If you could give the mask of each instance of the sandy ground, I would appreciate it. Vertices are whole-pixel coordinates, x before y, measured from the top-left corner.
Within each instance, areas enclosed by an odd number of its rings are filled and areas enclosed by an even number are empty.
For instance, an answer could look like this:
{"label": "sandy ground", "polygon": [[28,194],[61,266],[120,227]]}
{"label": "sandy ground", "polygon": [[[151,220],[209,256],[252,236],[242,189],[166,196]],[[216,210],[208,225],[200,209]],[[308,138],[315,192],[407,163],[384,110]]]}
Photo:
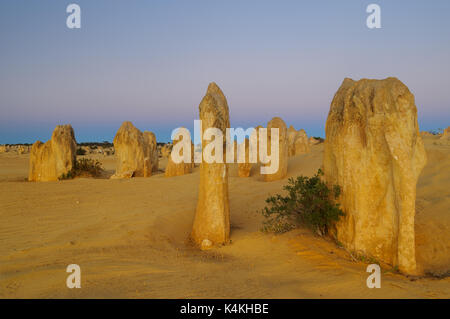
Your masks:
{"label": "sandy ground", "polygon": [[[259,231],[263,219],[260,212],[269,194],[279,193],[286,180],[266,183],[256,174],[249,178],[237,178],[236,166],[231,168],[229,182],[232,232],[230,245],[204,252],[192,248],[186,242],[191,228],[197,200],[199,176],[198,168],[190,175],[167,178],[161,173],[148,178],[136,178],[128,180],[88,179],[84,178],[59,182],[27,183],[28,155],[7,154],[0,154],[0,297],[9,298],[450,298],[450,277],[440,278],[429,276],[410,278],[396,273],[387,267],[382,269],[381,289],[370,289],[366,287],[367,264],[352,259],[350,255],[331,241],[316,236],[306,229],[298,229],[282,235],[265,234]],[[418,182],[416,228],[418,266],[424,273],[445,274],[450,270],[450,146],[435,144],[436,137],[424,138],[429,161]],[[315,145],[311,153],[291,158],[289,164],[289,176],[312,175],[322,164],[323,145]],[[66,284],[66,266],[74,263],[81,266],[81,289],[67,289]],[[109,175],[114,171],[114,157],[99,156]]]}

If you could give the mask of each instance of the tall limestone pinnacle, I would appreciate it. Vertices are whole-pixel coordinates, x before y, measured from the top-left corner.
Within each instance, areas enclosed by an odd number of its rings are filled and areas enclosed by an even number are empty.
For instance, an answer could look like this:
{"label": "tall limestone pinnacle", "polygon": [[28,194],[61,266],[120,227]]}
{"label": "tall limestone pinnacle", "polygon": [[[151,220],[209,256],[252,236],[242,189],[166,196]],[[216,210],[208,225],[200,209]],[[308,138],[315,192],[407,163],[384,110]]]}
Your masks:
{"label": "tall limestone pinnacle", "polygon": [[372,256],[384,262],[398,267],[403,273],[416,274],[414,218],[415,210],[416,184],[418,177],[426,162],[426,156],[417,121],[417,111],[413,95],[403,83],[394,77],[381,80],[364,79],[356,81],[346,78],[335,95],[331,105],[326,124],[326,134],[324,154],[324,172],[326,181],[331,185],[335,184],[341,186],[341,194],[339,201],[346,215],[336,224],[336,237],[349,250]]}
{"label": "tall limestone pinnacle", "polygon": [[225,130],[230,127],[229,114],[229,110],[228,106],[227,101],[223,93],[216,83],[213,82],[209,84],[206,94],[202,100],[199,106],[200,118],[202,121],[203,129],[203,133],[206,128],[213,127],[217,128],[222,130],[225,137]]}
{"label": "tall limestone pinnacle", "polygon": [[[203,249],[208,248],[213,245],[227,244],[229,240],[230,226],[230,219],[228,189],[228,168],[226,163],[208,163],[203,160],[200,166],[200,176],[199,195],[195,217],[191,236],[194,242]],[[203,135],[206,129],[211,128],[216,128],[222,131],[225,145],[225,141],[226,128],[230,128],[228,104],[224,95],[218,86],[214,83],[210,83],[206,93],[199,106],[200,120],[202,120],[202,148],[204,148],[208,141],[203,140]],[[223,151],[227,150],[224,144]]]}

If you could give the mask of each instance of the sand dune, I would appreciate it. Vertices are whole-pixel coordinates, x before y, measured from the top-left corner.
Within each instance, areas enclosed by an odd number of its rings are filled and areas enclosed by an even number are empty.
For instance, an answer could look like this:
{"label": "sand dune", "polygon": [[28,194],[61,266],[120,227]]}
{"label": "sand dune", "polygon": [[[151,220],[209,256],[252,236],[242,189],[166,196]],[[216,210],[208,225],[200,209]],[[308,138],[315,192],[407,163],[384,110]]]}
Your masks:
{"label": "sand dune", "polygon": [[[368,289],[366,285],[366,264],[352,259],[350,255],[330,241],[316,236],[306,229],[298,229],[282,235],[268,235],[259,231],[263,218],[258,211],[263,208],[268,195],[280,192],[287,180],[264,183],[254,167],[250,178],[237,178],[237,165],[231,165],[229,182],[231,221],[231,244],[215,250],[200,251],[190,246],[186,240],[191,230],[198,194],[199,172],[197,166],[192,174],[167,178],[161,172],[149,178],[135,178],[127,180],[89,179],[83,178],[59,182],[35,183],[25,182],[28,172],[28,155],[0,154],[0,298],[121,298],[410,298],[450,298],[450,278],[423,277],[409,278],[395,273],[387,268],[383,269],[381,289]],[[424,137],[429,162],[419,178],[417,193],[416,233],[417,259],[418,266],[424,273],[445,274],[450,270],[450,146],[435,143],[438,137]],[[322,164],[323,144],[313,145],[311,153],[289,158],[288,177],[313,174]],[[72,263],[80,264],[82,275],[82,289],[67,289],[65,268]],[[113,156],[91,155],[101,160],[109,175],[114,172],[114,160]],[[167,158],[159,166],[164,169]]]}

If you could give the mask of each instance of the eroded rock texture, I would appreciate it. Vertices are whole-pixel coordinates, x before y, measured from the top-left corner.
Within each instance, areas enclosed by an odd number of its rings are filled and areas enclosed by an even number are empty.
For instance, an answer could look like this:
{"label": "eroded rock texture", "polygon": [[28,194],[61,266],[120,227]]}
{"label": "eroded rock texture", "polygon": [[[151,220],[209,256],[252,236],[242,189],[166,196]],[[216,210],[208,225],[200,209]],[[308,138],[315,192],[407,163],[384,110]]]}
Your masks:
{"label": "eroded rock texture", "polygon": [[153,173],[158,171],[159,165],[159,160],[156,137],[154,133],[149,131],[144,131],[144,137],[148,142],[150,146],[151,161],[152,167],[152,171]]}
{"label": "eroded rock texture", "polygon": [[[168,177],[179,176],[191,173],[192,172],[193,164],[194,164],[193,159],[194,154],[193,153],[193,145],[191,141],[189,141],[189,148],[191,153],[189,161],[185,163],[184,161],[179,163],[175,163],[172,157],[172,154],[168,156],[168,160],[165,172],[165,176]],[[176,146],[177,144],[182,142],[182,137],[179,137],[181,138],[173,141],[173,145],[172,152],[176,150]],[[179,156],[183,157],[183,149],[179,152]]]}
{"label": "eroded rock texture", "polygon": [[[226,163],[207,163],[203,160],[200,166],[200,176],[199,195],[196,212],[193,225],[192,238],[197,245],[206,249],[214,245],[224,244],[229,242],[230,222],[228,187],[228,169]],[[221,90],[215,83],[211,83],[208,87],[207,91],[199,106],[200,119],[202,120],[202,136],[206,129],[211,128],[216,128],[222,131],[224,137],[223,142],[223,154],[226,150],[226,139],[225,141],[226,128],[230,127],[228,105],[225,97]],[[209,141],[202,140],[202,147],[205,148]],[[204,243],[211,243],[207,245]]]}
{"label": "eroded rock texture", "polygon": [[77,145],[74,134],[73,128],[69,125],[58,125],[53,132],[51,139],[45,143],[38,141],[33,144],[30,154],[29,181],[57,181],[57,180],[70,172],[74,166],[76,161],[76,149]]}
{"label": "eroded rock texture", "polygon": [[116,134],[113,142],[117,161],[116,172],[111,178],[151,177],[155,164],[151,163],[155,157],[153,153],[154,149],[150,140],[151,137],[149,133],[144,134],[130,122],[126,121],[121,126]]}
{"label": "eroded rock texture", "polygon": [[293,143],[294,155],[298,155],[308,153],[310,152],[310,143],[306,132],[302,129],[298,131],[297,132]]}
{"label": "eroded rock texture", "polygon": [[391,265],[397,265],[402,272],[412,274],[416,272],[414,223],[415,211],[416,184],[419,175],[426,162],[426,156],[417,121],[417,111],[413,95],[403,83],[394,77],[383,80],[372,80],[364,79],[356,82],[347,78],[343,82],[333,99],[326,124],[326,136],[324,150],[324,172],[327,183],[341,186],[342,193],[339,199],[342,208],[346,215],[336,225],[337,239],[350,250],[374,257]]}
{"label": "eroded rock texture", "polygon": [[448,127],[447,128],[443,130],[443,133],[441,137],[439,138],[441,139],[445,140],[444,139],[450,140],[450,126]]}
{"label": "eroded rock texture", "polygon": [[[274,117],[267,125],[267,144],[268,154],[272,154],[271,145],[271,141],[272,137],[271,130],[273,128],[278,128],[278,158],[271,159],[278,162],[278,169],[274,173],[270,174],[263,174],[264,181],[273,181],[282,179],[287,176],[288,160],[288,139],[287,128],[285,123],[282,119],[278,117]],[[270,166],[270,163],[265,166]]]}
{"label": "eroded rock texture", "polygon": [[[242,156],[244,160],[243,162],[239,163],[238,164],[238,176],[241,177],[249,177],[251,172],[252,167],[252,163],[250,161],[250,156],[249,151],[250,153],[249,143],[250,143],[248,138],[245,138],[244,142],[243,142],[245,149],[245,156]],[[240,148],[238,148],[238,155],[241,153],[239,152]],[[239,155],[238,157],[238,161],[239,159]]]}

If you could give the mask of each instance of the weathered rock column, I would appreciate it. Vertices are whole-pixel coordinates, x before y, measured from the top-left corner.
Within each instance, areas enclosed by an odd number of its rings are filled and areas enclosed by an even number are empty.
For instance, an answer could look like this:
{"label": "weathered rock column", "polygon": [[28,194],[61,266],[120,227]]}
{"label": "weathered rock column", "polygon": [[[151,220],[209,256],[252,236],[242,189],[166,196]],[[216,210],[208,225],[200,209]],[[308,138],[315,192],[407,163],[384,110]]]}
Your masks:
{"label": "weathered rock column", "polygon": [[[278,117],[274,117],[267,125],[267,136],[268,134],[267,143],[267,149],[269,154],[272,154],[271,145],[271,138],[272,140],[271,129],[274,128],[278,128],[278,158],[272,160],[278,160],[278,170],[272,174],[263,174],[264,181],[273,181],[282,179],[287,176],[288,162],[288,143],[287,128],[285,123],[282,119]],[[270,163],[265,166],[270,166]]]}
{"label": "weathered rock column", "polygon": [[[179,163],[175,163],[172,158],[172,153],[178,148],[176,147],[178,143],[188,143],[185,141],[183,141],[183,137],[180,136],[180,138],[176,140],[173,140],[173,146],[171,154],[168,156],[168,160],[165,172],[165,176],[168,177],[179,176],[191,173],[193,166],[193,145],[191,141],[188,141],[189,145],[189,149],[191,153],[190,157],[190,161],[185,163],[184,161]],[[183,157],[183,148],[179,155]],[[178,144],[181,145],[183,144]]]}
{"label": "weathered rock column", "polygon": [[326,134],[324,154],[324,172],[327,183],[340,185],[342,190],[339,200],[345,214],[336,225],[337,239],[350,250],[371,256],[392,265],[399,267],[400,271],[409,274],[416,274],[414,223],[416,187],[418,177],[426,162],[426,156],[417,121],[417,111],[413,96],[405,85],[396,78],[389,78],[384,80],[372,80],[364,79],[356,82],[350,79],[345,79],[333,99],[326,124]]}
{"label": "weathered rock column", "polygon": [[73,129],[70,125],[58,125],[53,132],[51,139],[45,143],[38,141],[33,144],[30,155],[29,181],[56,181],[65,174],[70,173],[76,162],[76,142]]}
{"label": "weathered rock column", "polygon": [[115,136],[114,141],[115,154],[117,161],[116,173],[110,178],[150,177],[154,168],[154,163],[152,162],[154,158],[153,151],[154,148],[151,144],[151,137],[148,133],[144,134],[130,122],[126,121],[121,126]]}
{"label": "weathered rock column", "polygon": [[149,131],[144,131],[144,137],[147,141],[145,143],[149,145],[149,153],[151,157],[152,172],[157,172],[159,168],[159,159],[157,147],[157,142],[156,137],[154,133]]}
{"label": "weathered rock column", "polygon": [[[250,143],[248,138],[245,138],[244,143],[243,141],[245,153],[244,162],[240,163],[238,162],[238,176],[241,177],[249,177],[251,172],[252,167],[252,163],[250,161],[250,156],[249,151],[250,153],[249,143]],[[240,146],[238,146],[238,152],[236,153],[240,153]],[[238,160],[239,162],[239,154],[238,156]]]}
{"label": "weathered rock column", "polygon": [[291,125],[288,129],[288,133],[287,131],[288,137],[288,156],[290,157],[295,155],[295,143],[294,145],[296,134],[297,136],[297,132],[293,126]]}
{"label": "weathered rock column", "polygon": [[297,133],[294,140],[294,154],[296,155],[309,153],[310,151],[310,143],[308,137],[306,133],[302,128],[301,130],[297,131]]}
{"label": "weathered rock column", "polygon": [[447,128],[443,130],[442,136],[439,138],[443,140],[447,139],[450,139],[450,126],[448,127]]}
{"label": "weathered rock column", "polygon": [[[203,160],[200,166],[200,176],[199,195],[195,217],[193,225],[192,238],[197,245],[204,249],[211,247],[213,245],[226,244],[229,240],[230,227],[228,187],[228,169],[226,163],[206,163],[203,154]],[[226,99],[219,87],[214,83],[210,83],[206,94],[199,106],[200,120],[202,120],[202,150],[209,143],[203,139],[205,130],[209,128],[216,128],[222,131],[223,135],[223,150],[225,153],[226,147],[226,128],[230,127],[229,118],[229,111]]]}

